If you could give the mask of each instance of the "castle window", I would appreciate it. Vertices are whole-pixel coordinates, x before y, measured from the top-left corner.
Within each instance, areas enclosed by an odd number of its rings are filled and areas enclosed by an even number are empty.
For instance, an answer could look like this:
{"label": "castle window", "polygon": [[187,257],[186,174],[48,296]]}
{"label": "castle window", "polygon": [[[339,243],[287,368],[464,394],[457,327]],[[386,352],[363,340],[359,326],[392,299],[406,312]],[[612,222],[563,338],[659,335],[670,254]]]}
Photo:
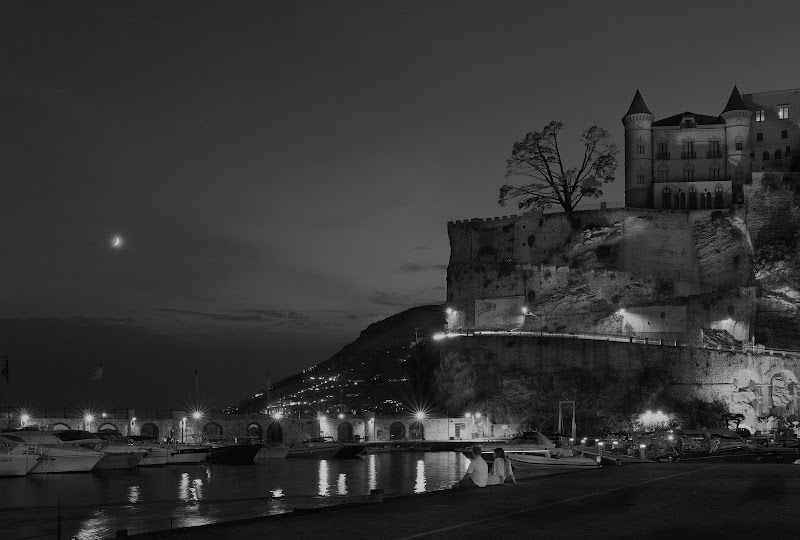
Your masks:
{"label": "castle window", "polygon": [[664,168],[658,170],[658,178],[659,182],[667,182],[668,180],[668,169]]}
{"label": "castle window", "polygon": [[690,165],[688,165],[684,167],[684,181],[689,182],[693,181],[694,179],[694,167]]}
{"label": "castle window", "polygon": [[678,199],[679,199],[679,209],[683,210],[686,209],[686,194],[682,191],[680,191]]}
{"label": "castle window", "polygon": [[694,149],[694,141],[683,141],[683,150],[682,159],[695,159],[696,155]]}
{"label": "castle window", "polygon": [[788,119],[789,117],[789,105],[779,105],[778,108],[778,115],[779,119]]}
{"label": "castle window", "polygon": [[764,109],[760,109],[755,111],[755,121],[758,122],[763,122],[764,120]]}
{"label": "castle window", "polygon": [[720,178],[720,167],[718,166],[712,166],[710,169],[710,179],[714,181],[718,181]]}
{"label": "castle window", "polygon": [[709,146],[708,159],[717,159],[721,158],[720,141],[716,140],[711,140],[709,142]]}
{"label": "castle window", "polygon": [[708,192],[704,192],[703,194],[700,194],[700,209],[705,209],[706,207],[706,195],[708,195]]}
{"label": "castle window", "polygon": [[705,194],[705,208],[707,209],[711,209],[712,207],[712,201],[711,197],[712,197],[710,192],[706,191]]}
{"label": "castle window", "polygon": [[787,158],[790,157],[791,153],[791,147],[789,146],[787,146],[785,150],[785,155]]}
{"label": "castle window", "polygon": [[750,154],[750,158],[751,160],[755,160],[755,152],[751,151]]}
{"label": "castle window", "polygon": [[786,130],[782,130],[781,133],[781,139],[787,139],[788,137],[788,131]]}
{"label": "castle window", "polygon": [[769,153],[768,151],[764,151],[762,154],[762,160],[764,161],[769,160]]}
{"label": "castle window", "polygon": [[720,185],[715,186],[715,208],[719,209],[723,208],[723,203],[724,201],[723,196],[724,188]]}
{"label": "castle window", "polygon": [[763,141],[763,133],[761,132],[757,132],[756,135],[756,140],[759,141]]}
{"label": "castle window", "polygon": [[736,182],[738,183],[742,183],[743,179],[743,172],[741,167],[737,167],[735,171],[734,177]]}
{"label": "castle window", "polygon": [[639,144],[638,146],[637,144],[637,154],[642,155],[645,153],[645,147],[643,144]]}
{"label": "castle window", "polygon": [[690,210],[694,210],[697,209],[697,191],[694,186],[690,186],[689,191],[688,205]]}
{"label": "castle window", "polygon": [[781,150],[776,150],[774,154],[774,159],[778,160],[782,159],[782,154]]}
{"label": "castle window", "polygon": [[741,142],[736,142],[735,145],[735,150],[740,151],[743,149],[743,143]]}
{"label": "castle window", "polygon": [[669,143],[665,141],[660,141],[662,142],[658,142],[658,148],[656,158],[658,160],[670,160],[669,149]]}
{"label": "castle window", "polygon": [[669,188],[665,187],[662,192],[662,208],[665,209],[670,209],[671,207],[671,191]]}
{"label": "castle window", "polygon": [[637,184],[644,184],[645,180],[645,175],[643,171],[639,171],[637,175]]}

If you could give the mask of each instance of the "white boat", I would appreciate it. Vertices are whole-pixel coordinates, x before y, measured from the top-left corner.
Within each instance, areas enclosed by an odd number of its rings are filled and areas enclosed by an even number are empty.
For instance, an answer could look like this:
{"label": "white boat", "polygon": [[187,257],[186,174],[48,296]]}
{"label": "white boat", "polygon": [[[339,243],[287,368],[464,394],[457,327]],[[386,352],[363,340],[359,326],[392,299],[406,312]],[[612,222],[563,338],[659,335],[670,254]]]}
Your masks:
{"label": "white boat", "polygon": [[343,443],[337,443],[330,437],[321,437],[319,438],[314,438],[296,443],[291,446],[286,457],[291,458],[324,459],[332,458],[341,452],[344,447]]}
{"label": "white boat", "polygon": [[[507,456],[510,458],[512,454],[538,455],[544,457],[550,456],[552,452],[558,452],[555,443],[542,433],[537,431],[530,431],[514,437],[508,441],[502,442],[490,442],[476,445],[482,447],[482,457],[489,462],[493,461],[493,452],[494,448],[502,448]],[[472,458],[472,446],[456,449],[470,459]]]}
{"label": "white boat", "polygon": [[9,432],[0,432],[0,443],[13,444],[22,444],[35,447],[35,452],[42,456],[40,461],[28,472],[32,474],[78,472],[90,472],[105,455],[103,452],[89,449],[65,443],[55,436],[53,432],[30,431],[24,430],[16,430]]}
{"label": "white boat", "polygon": [[167,460],[167,464],[197,464],[206,459],[212,447],[206,445],[174,443],[168,446],[169,456]]}
{"label": "white boat", "polygon": [[258,451],[255,459],[282,459],[286,458],[289,452],[291,447],[286,445],[280,444],[282,445],[264,446]]}
{"label": "white boat", "polygon": [[599,463],[594,459],[582,456],[560,457],[551,456],[533,455],[521,453],[507,454],[509,461],[515,466],[540,469],[567,470],[593,468],[600,467]]}
{"label": "white boat", "polygon": [[0,477],[9,476],[24,476],[39,463],[41,456],[36,454],[34,446],[22,444],[0,444]]}
{"label": "white boat", "polygon": [[145,456],[147,452],[128,443],[123,439],[104,439],[90,432],[82,430],[61,430],[50,432],[56,437],[66,444],[102,452],[104,455],[94,468],[96,470],[112,470],[131,469],[137,466]]}

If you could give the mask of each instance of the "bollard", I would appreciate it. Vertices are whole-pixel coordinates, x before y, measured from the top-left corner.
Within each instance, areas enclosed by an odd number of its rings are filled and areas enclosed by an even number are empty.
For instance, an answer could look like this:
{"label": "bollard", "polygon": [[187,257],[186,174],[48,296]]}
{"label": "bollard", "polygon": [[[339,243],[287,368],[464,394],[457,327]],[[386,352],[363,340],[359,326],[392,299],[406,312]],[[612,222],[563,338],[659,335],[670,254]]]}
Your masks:
{"label": "bollard", "polygon": [[639,445],[640,453],[640,458],[644,460],[645,459],[646,451],[646,444],[641,444]]}
{"label": "bollard", "polygon": [[382,502],[383,500],[383,496],[384,490],[382,489],[371,489],[370,492],[369,500],[372,502]]}

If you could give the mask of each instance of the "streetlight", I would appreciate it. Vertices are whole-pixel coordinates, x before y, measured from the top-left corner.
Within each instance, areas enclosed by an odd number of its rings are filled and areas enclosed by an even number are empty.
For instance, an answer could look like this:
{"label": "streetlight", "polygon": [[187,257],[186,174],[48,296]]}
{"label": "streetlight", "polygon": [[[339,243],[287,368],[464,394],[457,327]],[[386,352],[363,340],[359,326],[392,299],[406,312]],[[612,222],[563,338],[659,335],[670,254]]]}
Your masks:
{"label": "streetlight", "polygon": [[91,431],[91,425],[94,420],[94,416],[91,414],[86,414],[84,417],[85,423],[85,427],[86,431]]}
{"label": "streetlight", "polygon": [[21,425],[22,427],[26,427],[27,423],[30,419],[30,417],[28,414],[24,413],[20,416]]}

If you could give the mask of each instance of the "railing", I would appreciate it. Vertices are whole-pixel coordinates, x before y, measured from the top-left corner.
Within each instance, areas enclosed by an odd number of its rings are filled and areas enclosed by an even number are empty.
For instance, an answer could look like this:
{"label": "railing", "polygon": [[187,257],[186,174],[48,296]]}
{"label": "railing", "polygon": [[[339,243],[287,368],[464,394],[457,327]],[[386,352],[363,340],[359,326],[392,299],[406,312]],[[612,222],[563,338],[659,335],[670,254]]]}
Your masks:
{"label": "railing", "polygon": [[656,160],[670,160],[670,153],[657,153],[656,156]]}
{"label": "railing", "polygon": [[722,152],[720,151],[708,151],[706,156],[710,159],[718,159],[722,157]]}
{"label": "railing", "polygon": [[696,152],[682,152],[681,157],[681,159],[696,159]]}

